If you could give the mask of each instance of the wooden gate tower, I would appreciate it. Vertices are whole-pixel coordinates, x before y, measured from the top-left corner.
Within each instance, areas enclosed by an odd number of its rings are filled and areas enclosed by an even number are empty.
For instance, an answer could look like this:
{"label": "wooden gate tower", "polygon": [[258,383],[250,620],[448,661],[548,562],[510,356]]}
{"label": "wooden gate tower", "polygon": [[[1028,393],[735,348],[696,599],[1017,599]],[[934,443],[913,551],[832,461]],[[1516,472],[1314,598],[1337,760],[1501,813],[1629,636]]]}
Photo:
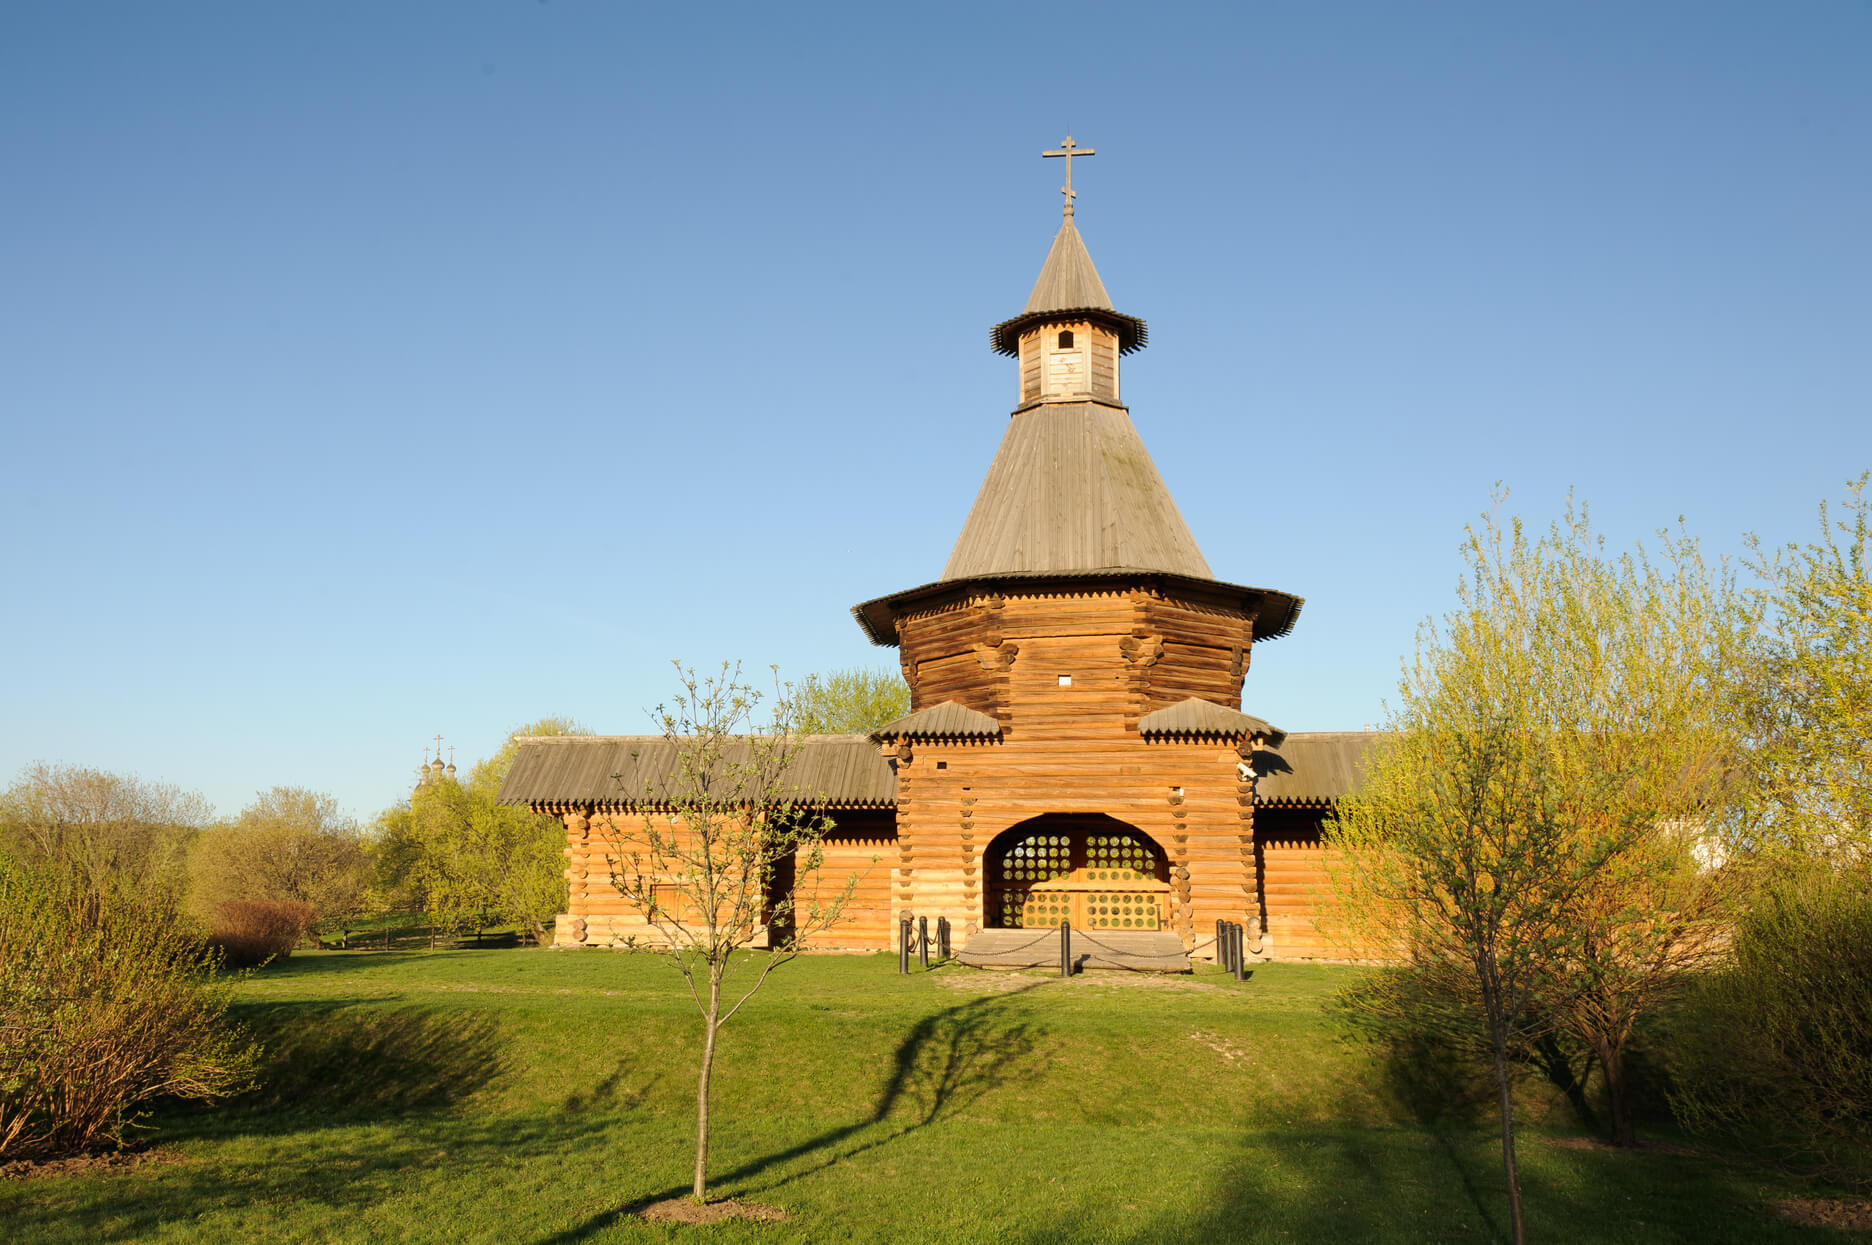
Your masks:
{"label": "wooden gate tower", "polygon": [[1258,921],[1253,752],[1281,743],[1281,732],[1239,709],[1252,644],[1290,632],[1301,610],[1299,597],[1215,579],[1139,436],[1119,390],[1120,359],[1146,346],[1146,323],[1115,310],[1074,222],[1071,158],[1093,154],[1068,139],[1059,151],[1068,168],[1064,218],[1023,312],[991,329],[991,348],[1017,361],[1017,402],[997,452],[940,579],[858,605],[853,612],[873,642],[899,647],[913,712],[873,733],[897,775],[891,915],[946,916],[959,929],[1049,924],[1068,914],[1076,928],[1173,929],[1190,948],[1215,919]]}

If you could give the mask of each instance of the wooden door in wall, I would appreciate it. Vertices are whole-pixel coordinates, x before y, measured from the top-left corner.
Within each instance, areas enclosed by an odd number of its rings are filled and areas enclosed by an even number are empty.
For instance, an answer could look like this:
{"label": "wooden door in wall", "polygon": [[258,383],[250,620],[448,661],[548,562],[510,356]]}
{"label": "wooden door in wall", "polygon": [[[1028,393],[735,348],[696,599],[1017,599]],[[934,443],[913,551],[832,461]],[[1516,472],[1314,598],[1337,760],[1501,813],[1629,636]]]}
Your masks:
{"label": "wooden door in wall", "polygon": [[1081,929],[1150,931],[1168,928],[1169,877],[1166,856],[1154,841],[1131,825],[1105,816],[1050,814],[1018,824],[997,837],[988,847],[985,925],[999,928],[1056,927],[1062,919]]}

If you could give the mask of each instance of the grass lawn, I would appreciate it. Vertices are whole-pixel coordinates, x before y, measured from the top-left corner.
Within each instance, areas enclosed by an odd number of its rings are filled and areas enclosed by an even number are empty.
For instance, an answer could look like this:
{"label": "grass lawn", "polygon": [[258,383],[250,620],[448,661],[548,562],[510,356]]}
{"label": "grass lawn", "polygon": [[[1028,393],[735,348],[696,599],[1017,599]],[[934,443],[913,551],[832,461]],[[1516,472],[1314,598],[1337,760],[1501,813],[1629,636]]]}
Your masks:
{"label": "grass lawn", "polygon": [[[725,1032],[717,1076],[713,1192],[783,1207],[787,1222],[693,1228],[645,1224],[617,1212],[645,1198],[686,1189],[692,1157],[696,1012],[667,964],[643,954],[509,950],[302,954],[247,981],[237,1011],[269,1046],[266,1086],[216,1111],[170,1113],[159,1120],[164,1161],[70,1176],[0,1181],[0,1237],[28,1241],[628,1241],[684,1238],[865,1241],[1488,1240],[1505,1235],[1496,1138],[1487,1126],[1423,1127],[1389,1104],[1380,1068],[1334,1033],[1320,1005],[1355,969],[1269,964],[1243,986],[1211,970],[1190,978],[1010,975],[947,967],[899,978],[893,956],[809,957],[782,968]],[[1732,1157],[1569,1148],[1551,1143],[1577,1130],[1535,1101],[1521,1151],[1533,1240],[1755,1242],[1865,1239],[1781,1223],[1773,1202],[1808,1192],[1793,1180]]]}

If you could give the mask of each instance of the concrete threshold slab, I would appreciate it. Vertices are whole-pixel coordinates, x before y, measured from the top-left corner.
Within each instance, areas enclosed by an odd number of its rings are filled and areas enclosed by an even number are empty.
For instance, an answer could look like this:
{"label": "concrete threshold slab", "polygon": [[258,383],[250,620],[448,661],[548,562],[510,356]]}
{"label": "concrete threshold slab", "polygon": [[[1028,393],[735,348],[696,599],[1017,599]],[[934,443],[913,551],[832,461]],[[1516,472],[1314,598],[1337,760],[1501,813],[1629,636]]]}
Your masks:
{"label": "concrete threshold slab", "polygon": [[[1100,970],[1188,973],[1192,967],[1178,935],[1167,932],[1083,931],[1076,929],[1071,932],[1070,949],[1075,971]],[[1058,930],[1043,929],[988,929],[971,936],[956,955],[962,964],[987,968],[1058,968],[1060,952]]]}

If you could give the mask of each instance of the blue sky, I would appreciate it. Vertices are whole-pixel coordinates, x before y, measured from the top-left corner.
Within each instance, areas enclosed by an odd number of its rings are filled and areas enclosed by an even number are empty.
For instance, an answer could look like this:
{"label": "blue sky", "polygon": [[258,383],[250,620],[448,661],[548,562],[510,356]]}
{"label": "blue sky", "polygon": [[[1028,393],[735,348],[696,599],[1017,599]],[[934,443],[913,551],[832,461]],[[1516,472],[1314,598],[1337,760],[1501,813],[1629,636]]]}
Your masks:
{"label": "blue sky", "polygon": [[1075,168],[1080,226],[1118,308],[1149,320],[1152,344],[1124,372],[1132,415],[1217,575],[1306,597],[1297,633],[1256,649],[1245,706],[1292,730],[1376,723],[1418,620],[1450,606],[1462,530],[1505,482],[1512,510],[1544,524],[1575,491],[1617,545],[1683,519],[1714,553],[1812,534],[1817,503],[1872,464],[1872,8],[1862,4],[1436,4],[656,6],[552,3],[6,5],[0,17],[0,432],[3,436],[0,779],[39,759],[97,765],[200,789],[226,814],[274,783],[318,787],[364,818],[404,795],[425,740],[439,732],[472,760],[525,720],[560,712],[611,734],[645,731],[676,659],[779,664],[785,674],[882,660],[846,614],[849,605],[938,575],[1013,406],[1014,366],[986,350],[987,327],[1020,310],[1058,221],[1060,166],[1037,155],[1068,132],[1100,154]]}

